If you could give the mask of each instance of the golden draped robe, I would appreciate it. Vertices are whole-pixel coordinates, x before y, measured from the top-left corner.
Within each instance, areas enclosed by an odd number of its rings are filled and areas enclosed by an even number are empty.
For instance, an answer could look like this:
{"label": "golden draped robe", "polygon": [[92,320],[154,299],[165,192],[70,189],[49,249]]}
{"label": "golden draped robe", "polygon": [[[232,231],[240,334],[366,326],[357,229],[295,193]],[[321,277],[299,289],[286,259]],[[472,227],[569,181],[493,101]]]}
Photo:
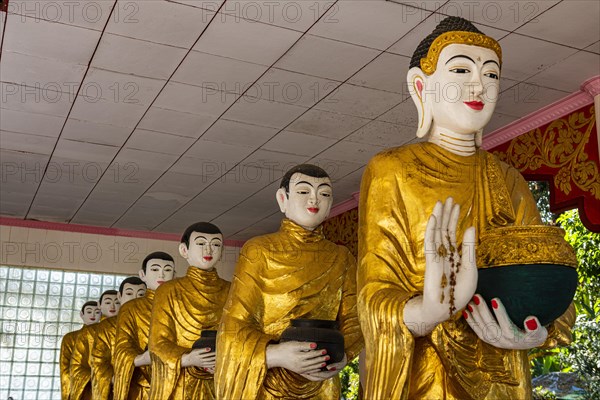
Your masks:
{"label": "golden draped robe", "polygon": [[194,342],[199,339],[202,331],[217,329],[230,286],[229,282],[220,278],[215,270],[207,271],[190,266],[185,277],[172,280],[161,285],[156,291],[152,311],[149,340],[149,347],[152,363],[150,399],[155,400],[163,400],[214,399],[214,384],[213,375],[196,367],[181,368],[181,356],[190,352]]}
{"label": "golden draped robe", "polygon": [[112,380],[114,373],[112,362],[112,354],[116,332],[117,315],[103,320],[97,324],[96,335],[92,349],[91,356],[91,372],[92,392],[94,400],[107,400],[112,399]]}
{"label": "golden draped robe", "polygon": [[147,289],[144,297],[132,300],[123,305],[118,313],[117,330],[113,359],[115,376],[114,385],[114,400],[148,400],[150,388],[150,366],[135,367],[134,362],[136,357],[147,351],[150,328],[151,311],[155,295],[154,290]]}
{"label": "golden draped robe", "polygon": [[338,376],[321,382],[311,382],[297,374],[282,368],[266,369],[266,348],[271,343],[276,343],[292,319],[300,318],[337,320],[341,331],[345,338],[345,348],[348,360],[352,360],[362,349],[363,343],[356,308],[356,261],[347,249],[326,240],[320,227],[313,231],[306,230],[288,219],[284,219],[278,232],[254,238],[245,243],[241,251],[229,296],[217,337],[217,368],[215,380],[218,399],[338,399],[340,387]]}
{"label": "golden draped robe", "polygon": [[[459,312],[449,320],[439,325],[427,336],[415,338],[403,323],[403,307],[409,299],[422,293],[425,267],[424,238],[426,224],[436,202],[451,196],[461,207],[456,239],[459,245],[466,227],[475,226],[478,234],[487,229],[510,225],[541,224],[540,216],[527,184],[518,171],[481,149],[469,157],[458,156],[432,143],[419,143],[385,151],[374,157],[367,166],[361,185],[359,212],[359,234],[358,303],[361,325],[365,336],[367,373],[365,391],[365,399],[531,399],[531,380],[527,351],[498,349],[478,339]],[[549,328],[549,345],[566,344],[571,340],[569,327],[574,323],[574,311],[572,307]]]}
{"label": "golden draped robe", "polygon": [[63,336],[61,344],[59,365],[60,369],[61,387],[61,396],[62,400],[68,400],[70,391],[70,379],[71,381],[70,366],[71,356],[75,347],[78,334],[79,334],[80,330],[67,333]]}
{"label": "golden draped robe", "polygon": [[[91,353],[96,335],[96,331],[99,323],[85,326],[81,329],[76,341],[71,358],[70,368],[71,372],[70,393],[69,400],[87,400],[92,398],[91,375]],[[105,319],[103,315],[101,321]]]}

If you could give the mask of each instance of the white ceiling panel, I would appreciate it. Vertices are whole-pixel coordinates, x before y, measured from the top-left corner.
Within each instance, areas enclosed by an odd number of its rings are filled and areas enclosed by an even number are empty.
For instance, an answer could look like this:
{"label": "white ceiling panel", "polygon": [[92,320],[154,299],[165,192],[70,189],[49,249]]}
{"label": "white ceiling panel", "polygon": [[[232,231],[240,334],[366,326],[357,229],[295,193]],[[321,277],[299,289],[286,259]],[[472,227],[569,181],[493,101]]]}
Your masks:
{"label": "white ceiling panel", "polygon": [[476,2],[466,1],[449,1],[442,5],[436,12],[450,16],[458,16],[480,24],[511,31],[526,23],[537,23],[538,15],[559,2],[559,0],[529,1],[505,1],[481,0]]}
{"label": "white ceiling panel", "polygon": [[296,105],[304,107],[310,107],[324,98],[341,84],[341,82],[325,79],[275,68],[271,68],[251,87],[248,90],[245,95],[266,100]]}
{"label": "white ceiling panel", "polygon": [[499,113],[518,117],[527,115],[566,96],[570,94],[569,92],[560,91],[535,85],[525,82],[515,86],[501,93],[495,111]]}
{"label": "white ceiling panel", "polygon": [[290,131],[338,139],[342,138],[368,123],[370,119],[352,116],[344,115],[337,113],[319,110],[312,108],[285,129]]}
{"label": "white ceiling panel", "polygon": [[252,85],[268,68],[267,66],[214,55],[195,51],[188,54],[173,76],[172,81],[199,86],[207,87],[226,92],[231,92],[240,94]]}
{"label": "white ceiling panel", "polygon": [[513,122],[518,118],[514,116],[502,114],[496,111],[493,115],[490,121],[484,129],[484,136],[487,134],[492,132],[509,124]]}
{"label": "white ceiling panel", "polygon": [[69,117],[62,132],[61,138],[73,140],[121,147],[124,144],[127,138],[131,133],[132,127],[122,127],[113,125],[97,123],[71,118]]}
{"label": "white ceiling panel", "polygon": [[28,87],[23,85],[10,83],[0,82],[0,94],[2,99],[1,104],[2,108],[27,113],[41,114],[62,117],[66,117],[71,107],[74,96],[68,93],[58,92],[40,87]]}
{"label": "white ceiling panel", "polygon": [[140,128],[167,133],[196,138],[200,137],[211,124],[213,124],[217,118],[216,116],[194,114],[165,109],[155,106],[151,106],[148,110],[138,126]]}
{"label": "white ceiling panel", "polygon": [[[338,160],[334,160],[319,156],[310,160],[309,163],[317,165],[326,170],[329,175],[333,181],[338,180],[365,166],[364,164]],[[342,201],[341,197],[339,200]],[[342,158],[338,156],[337,158]]]}
{"label": "white ceiling panel", "polygon": [[271,128],[257,125],[253,125],[225,119],[221,118],[212,126],[206,132],[202,137],[205,140],[239,146],[254,147],[266,142],[278,132],[278,128]]}
{"label": "white ceiling panel", "polygon": [[337,2],[309,32],[313,35],[329,38],[379,50],[385,50],[423,20],[421,13],[412,13],[408,12],[407,6],[385,1],[359,0],[347,0]]}
{"label": "white ceiling panel", "polygon": [[[511,34],[500,40],[502,48],[503,54],[502,76],[505,77],[522,81],[540,72],[554,64],[576,53],[576,49],[571,48],[548,42],[515,34]],[[531,56],[533,52],[537,55],[534,57]]]}
{"label": "white ceiling panel", "polygon": [[88,71],[80,91],[79,95],[87,97],[91,101],[101,99],[111,102],[118,103],[133,104],[141,106],[147,106],[151,104],[165,84],[165,80],[146,78],[129,74],[118,73],[91,67]]}
{"label": "white ceiling panel", "polygon": [[301,37],[300,32],[242,19],[224,14],[218,14],[194,47],[194,50],[264,65],[271,65]]}
{"label": "white ceiling panel", "polygon": [[315,108],[322,110],[335,112],[367,118],[373,119],[386,112],[404,100],[406,96],[396,93],[388,92],[346,84],[344,84],[334,91],[326,100],[316,105]]}
{"label": "white ceiling panel", "polygon": [[262,149],[259,149],[244,159],[234,172],[246,183],[256,183],[261,182],[264,186],[281,177],[283,173],[294,166],[302,163],[307,160],[307,156],[279,152]]}
{"label": "white ceiling panel", "polygon": [[170,82],[163,90],[154,104],[155,106],[168,109],[195,114],[218,116],[234,103],[239,96],[236,94],[217,91],[212,88],[207,88],[178,83]]}
{"label": "white ceiling panel", "polygon": [[396,106],[392,109],[381,116],[377,119],[385,122],[389,122],[402,125],[414,127],[416,128],[418,121],[418,112],[416,107],[414,103],[410,97],[404,101]]}
{"label": "white ceiling panel", "polygon": [[162,79],[166,79],[170,76],[186,54],[187,50],[170,46],[125,37],[106,33],[103,35],[92,63],[92,66],[99,68],[128,74],[132,74],[150,78]]}
{"label": "white ceiling panel", "polygon": [[422,12],[422,15],[427,15],[426,11],[433,11],[440,8],[447,0],[442,1],[436,0],[422,0],[418,1],[400,0],[390,0],[390,1],[408,6],[406,12],[412,14]]}
{"label": "white ceiling panel", "polygon": [[188,137],[174,135],[170,134],[151,131],[140,129],[136,129],[125,145],[126,148],[136,149],[145,151],[169,154],[178,155],[178,156],[182,154],[194,143],[195,139]]}
{"label": "white ceiling panel", "polygon": [[[580,51],[569,57],[557,63],[529,79],[528,82],[538,85],[552,88],[569,92],[575,92],[579,90],[582,82],[600,74],[600,55],[584,51]],[[577,70],[576,74],[572,73]]]}
{"label": "white ceiling panel", "polygon": [[116,3],[121,6],[113,11],[112,18],[130,21],[134,20],[133,16],[136,12],[134,7],[126,7],[127,2],[117,2],[114,0],[81,0],[76,2],[63,1],[46,1],[42,2],[37,0],[11,0],[9,3],[8,12],[26,17],[35,18],[51,22],[56,22],[67,25],[72,25],[84,28],[98,31],[102,31],[111,13],[113,7]]}
{"label": "white ceiling panel", "polygon": [[32,87],[39,87],[67,93],[71,93],[74,97],[82,80],[87,67],[80,64],[71,64],[56,60],[12,52],[6,51],[2,53],[2,67],[0,70],[0,81],[21,84]]}
{"label": "white ceiling panel", "polygon": [[113,98],[108,100],[78,96],[74,106],[70,114],[70,118],[104,124],[109,124],[117,126],[132,128],[139,122],[147,108],[146,106],[120,101],[115,102]]}
{"label": "white ceiling panel", "polygon": [[593,52],[597,54],[600,54],[600,41],[599,41],[595,43],[586,48],[587,51]]}
{"label": "white ceiling panel", "polygon": [[534,20],[519,29],[515,32],[522,34],[581,49],[587,47],[600,39],[600,31],[598,28],[598,22],[600,18],[600,2],[587,0],[569,0],[564,1],[545,12]]}
{"label": "white ceiling panel", "polygon": [[97,31],[42,20],[13,14],[8,14],[6,26],[10,26],[5,35],[2,51],[17,52],[43,58],[58,60],[67,64],[75,64],[88,65],[101,34]]}
{"label": "white ceiling panel", "polygon": [[167,1],[151,1],[129,0],[125,2],[116,2],[121,12],[120,18],[111,18],[106,28],[106,32],[119,35],[182,48],[189,49],[210,22],[214,12],[199,8],[195,8]]}
{"label": "white ceiling panel", "polygon": [[[226,173],[228,169],[244,159],[254,150],[253,147],[239,146],[216,142],[200,139],[185,153],[185,157],[190,157],[193,159],[191,164],[194,170],[198,170],[202,175],[211,176],[215,179]],[[190,173],[195,173],[188,171],[184,168],[177,171],[179,172]]]}
{"label": "white ceiling panel", "polygon": [[81,167],[83,172],[85,169],[86,163],[95,164],[99,164],[105,167],[113,158],[119,150],[119,147],[70,140],[62,139],[59,140],[53,155],[52,162],[55,158],[62,159],[79,160],[77,163],[77,171]]}
{"label": "white ceiling panel", "polygon": [[223,116],[224,118],[241,122],[275,128],[282,128],[289,124],[302,114],[308,109],[297,105],[288,104],[242,96]]}
{"label": "white ceiling panel", "polygon": [[362,47],[337,41],[305,34],[300,41],[273,66],[283,69],[307,74],[339,81],[344,81],[376,57],[380,52],[376,50]]}
{"label": "white ceiling panel", "polygon": [[5,131],[0,129],[0,148],[8,150],[50,155],[56,142],[56,138],[50,137]]}
{"label": "white ceiling panel", "polygon": [[311,157],[316,155],[336,142],[335,139],[301,133],[286,131],[285,130],[281,132],[262,147],[263,149],[272,151],[292,154],[307,157]]}
{"label": "white ceiling panel", "polygon": [[[419,43],[433,31],[439,22],[439,14],[432,14],[426,11],[413,8],[411,12],[418,13],[422,12],[426,14],[423,21],[386,50],[388,52],[406,56],[407,57],[412,57],[412,55]],[[440,4],[438,1],[438,7]]]}
{"label": "white ceiling panel", "polygon": [[38,114],[16,111],[0,108],[0,129],[8,131],[54,137],[58,137],[65,120],[64,117],[59,117],[48,115]]}
{"label": "white ceiling panel", "polygon": [[414,138],[416,128],[398,124],[374,120],[347,137],[347,141],[386,147],[392,147],[399,146],[408,142]]}
{"label": "white ceiling panel", "polygon": [[357,164],[365,164],[376,154],[385,149],[383,146],[377,146],[370,144],[348,141],[344,140],[339,142],[327,149],[319,155],[319,157],[336,161],[342,161]]}
{"label": "white ceiling panel", "polygon": [[335,2],[330,0],[299,1],[295,0],[267,1],[260,0],[256,1],[252,0],[228,0],[220,11],[221,13],[248,20],[259,21],[263,23],[277,26],[301,32],[305,32],[310,26],[317,22],[322,15],[333,5],[335,7]]}
{"label": "white ceiling panel", "polygon": [[405,96],[409,95],[406,82],[406,76],[409,68],[410,58],[394,54],[384,52],[349,79],[348,83],[369,88],[401,93]]}

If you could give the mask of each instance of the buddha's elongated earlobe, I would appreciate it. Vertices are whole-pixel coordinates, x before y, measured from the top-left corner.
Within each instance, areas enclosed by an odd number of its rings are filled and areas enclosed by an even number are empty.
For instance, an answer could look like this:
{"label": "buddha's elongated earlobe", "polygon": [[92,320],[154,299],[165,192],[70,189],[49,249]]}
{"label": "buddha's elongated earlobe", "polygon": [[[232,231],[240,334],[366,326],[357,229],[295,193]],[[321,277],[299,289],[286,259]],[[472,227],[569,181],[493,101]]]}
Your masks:
{"label": "buddha's elongated earlobe", "polygon": [[421,69],[417,67],[413,67],[408,71],[407,78],[410,95],[417,108],[419,119],[417,130],[417,138],[423,138],[428,134],[433,120],[433,117],[430,103],[424,99],[424,91],[426,87],[426,76]]}
{"label": "buddha's elongated earlobe", "polygon": [[478,148],[480,148],[482,144],[482,141],[483,129],[480,129],[476,132],[475,137],[475,146]]}

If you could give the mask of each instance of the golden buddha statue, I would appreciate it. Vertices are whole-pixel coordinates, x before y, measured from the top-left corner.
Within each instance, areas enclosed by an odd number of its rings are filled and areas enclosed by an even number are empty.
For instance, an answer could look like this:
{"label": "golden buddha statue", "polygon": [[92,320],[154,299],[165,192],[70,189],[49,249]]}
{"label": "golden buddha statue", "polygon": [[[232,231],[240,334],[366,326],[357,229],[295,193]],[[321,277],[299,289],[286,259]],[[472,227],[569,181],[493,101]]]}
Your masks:
{"label": "golden buddha statue", "polygon": [[[60,369],[61,387],[61,398],[64,400],[68,400],[70,392],[70,380],[71,382],[70,366],[71,356],[76,343],[77,337],[81,329],[64,334],[61,344],[59,364]],[[81,309],[80,316],[83,322],[84,326],[94,324],[99,322],[101,314],[97,301],[89,301],[84,303]]]}
{"label": "golden buddha statue", "polygon": [[143,298],[135,299],[122,306],[117,317],[117,331],[113,355],[114,375],[114,400],[145,400],[149,399],[150,383],[150,367],[151,361],[148,349],[148,342],[151,314],[156,289],[162,284],[173,279],[175,272],[173,257],[163,252],[153,252],[144,259],[139,274],[141,279],[145,282],[147,289]]}
{"label": "golden buddha statue", "polygon": [[[481,232],[496,227],[541,224],[540,216],[526,182],[516,170],[480,148],[483,128],[491,118],[498,96],[502,57],[500,45],[463,18],[449,17],[441,22],[431,35],[422,41],[413,55],[407,79],[411,96],[418,109],[419,117],[417,136],[427,138],[426,142],[389,149],[377,155],[369,162],[362,179],[359,210],[358,308],[366,346],[366,368],[365,399],[528,399],[532,396],[527,348],[569,343],[569,327],[575,321],[572,308],[547,328],[540,325],[535,315],[523,321],[510,321],[499,299],[494,304],[493,315],[482,298],[475,294],[478,274],[475,253]],[[472,330],[469,323],[497,328],[497,335],[486,335],[482,329]]]}
{"label": "golden buddha statue", "polygon": [[120,285],[117,296],[117,300],[120,306],[117,310],[117,314],[105,319],[98,324],[96,331],[96,335],[91,355],[91,370],[92,394],[94,400],[108,400],[113,398],[112,391],[112,384],[114,373],[112,358],[117,327],[117,317],[120,312],[120,307],[133,299],[141,298],[145,295],[146,287],[145,283],[137,276],[125,278]]}
{"label": "golden buddha statue", "polygon": [[[333,202],[331,181],[325,170],[313,165],[304,164],[293,168],[284,175],[276,197],[281,210],[286,216],[278,232],[253,238],[244,244],[237,264],[232,286],[217,336],[217,368],[215,379],[218,399],[338,399],[340,394],[339,371],[361,351],[363,345],[356,307],[356,262],[347,248],[335,244],[325,239],[320,225],[328,215]],[[336,320],[345,340],[343,360],[328,365],[329,355],[315,343],[296,341],[279,342],[281,336],[293,319]]]}
{"label": "golden buddha statue", "polygon": [[192,349],[193,344],[199,339],[203,330],[213,330],[217,328],[229,289],[230,283],[220,278],[217,273],[215,266],[221,260],[223,241],[222,233],[215,225],[205,222],[199,222],[189,226],[184,233],[179,247],[180,255],[188,261],[189,267],[186,276],[164,283],[156,290],[152,311],[149,340],[149,348],[151,360],[151,380],[150,399],[154,400],[183,399],[196,399],[201,400],[214,398],[214,382],[215,350],[210,348]]}
{"label": "golden buddha statue", "polygon": [[[70,400],[88,400],[92,399],[92,384],[91,380],[92,370],[92,351],[97,330],[99,323],[84,326],[79,333],[71,358],[70,369],[71,369]],[[118,294],[117,290],[108,290],[102,293],[99,301],[99,305],[101,312],[101,322],[106,319],[116,315],[119,307]]]}

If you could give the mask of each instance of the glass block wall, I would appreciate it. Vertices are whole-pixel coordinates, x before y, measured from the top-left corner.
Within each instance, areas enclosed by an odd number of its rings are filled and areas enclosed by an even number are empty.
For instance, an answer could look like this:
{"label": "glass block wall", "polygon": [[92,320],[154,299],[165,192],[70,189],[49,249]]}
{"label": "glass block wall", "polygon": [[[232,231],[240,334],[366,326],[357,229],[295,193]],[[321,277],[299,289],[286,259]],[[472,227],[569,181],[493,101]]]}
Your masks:
{"label": "glass block wall", "polygon": [[82,305],[88,300],[97,300],[104,290],[117,288],[126,275],[92,273],[21,267],[0,266],[0,399],[18,400],[33,399],[38,400],[55,399],[60,400],[59,357],[61,339],[64,334],[80,328],[82,324],[79,314]]}

